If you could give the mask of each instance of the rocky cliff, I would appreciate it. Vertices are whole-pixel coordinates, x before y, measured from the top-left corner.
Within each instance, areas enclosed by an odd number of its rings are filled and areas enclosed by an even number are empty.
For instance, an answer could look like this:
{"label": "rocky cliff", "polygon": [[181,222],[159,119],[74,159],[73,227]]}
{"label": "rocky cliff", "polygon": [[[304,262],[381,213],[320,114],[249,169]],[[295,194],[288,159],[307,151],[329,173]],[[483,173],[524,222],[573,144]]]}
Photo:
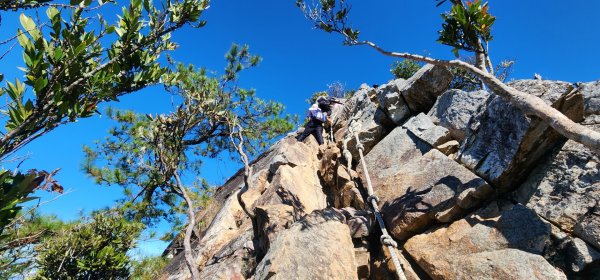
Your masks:
{"label": "rocky cliff", "polygon": [[[319,147],[311,136],[302,143],[296,141],[293,133],[281,139],[252,163],[254,169],[253,188],[242,195],[255,217],[255,227],[239,206],[236,195],[243,184],[240,171],[218,190],[212,204],[200,213],[199,218],[207,224],[195,241],[197,263],[204,279],[394,279],[396,268],[390,260],[390,252],[379,243],[381,232],[366,201],[365,177],[353,132],[357,133],[365,153],[365,161],[387,229],[398,245],[401,267],[408,279],[600,279],[600,157],[578,143],[565,139],[535,117],[525,115],[501,98],[484,91],[468,92],[447,89],[452,75],[444,68],[427,65],[408,80],[398,79],[377,88],[363,86],[341,106],[334,108],[329,141]],[[600,82],[573,84],[555,81],[522,80],[512,82],[511,86],[539,97],[571,118],[600,131]],[[163,279],[189,279],[182,254],[171,246],[172,263],[165,269]]]}

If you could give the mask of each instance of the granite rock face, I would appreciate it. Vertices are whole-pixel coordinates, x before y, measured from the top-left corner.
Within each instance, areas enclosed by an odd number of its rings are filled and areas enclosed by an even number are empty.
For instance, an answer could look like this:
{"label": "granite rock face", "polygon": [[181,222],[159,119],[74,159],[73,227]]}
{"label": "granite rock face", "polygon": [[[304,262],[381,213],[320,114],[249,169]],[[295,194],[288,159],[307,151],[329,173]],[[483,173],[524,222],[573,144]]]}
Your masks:
{"label": "granite rock face", "polygon": [[[600,194],[600,157],[579,143],[569,140],[556,152],[552,154],[532,172],[530,176],[516,193],[517,200],[531,208],[543,217],[567,232],[573,232],[579,237],[600,249],[600,223],[598,217],[600,206],[598,198]],[[600,124],[587,126],[600,132]],[[586,120],[593,119],[589,116]]]}
{"label": "granite rock face", "polygon": [[600,115],[600,81],[594,81],[596,82],[583,83],[579,84],[580,91],[583,96],[584,100],[584,109],[586,115]]}
{"label": "granite rock face", "polygon": [[[468,133],[459,152],[459,161],[492,184],[500,192],[513,191],[526,177],[539,159],[565,139],[547,125],[537,118],[527,116],[502,98],[497,96],[490,96],[486,102],[485,108],[475,121],[471,121]],[[583,113],[583,100],[581,94],[572,94],[573,86],[569,83],[548,81],[527,80],[510,83],[512,87],[539,97],[575,121],[581,121]]]}
{"label": "granite rock face", "polygon": [[[600,274],[600,157],[581,145],[563,138],[538,119],[526,115],[501,98],[483,91],[469,92],[447,89],[447,69],[427,66],[409,80],[397,79],[375,89],[364,85],[355,94],[333,109],[331,129],[334,139],[321,146],[310,136],[302,144],[295,140],[292,133],[280,140],[251,163],[253,167],[252,187],[241,196],[252,215],[246,215],[236,199],[243,182],[241,170],[216,191],[213,201],[198,214],[200,223],[193,244],[202,279],[393,279],[396,272],[389,249],[381,247],[380,229],[372,209],[367,204],[366,176],[352,132],[356,131],[364,147],[365,161],[387,229],[402,250],[395,250],[407,279],[593,279]],[[565,82],[524,80],[512,82],[511,86],[539,97],[575,120],[594,129],[600,129],[600,118],[598,106],[599,82],[573,85]],[[160,279],[189,279],[178,238],[164,254],[174,256]]]}
{"label": "granite rock face", "polygon": [[[374,190],[380,199],[379,203],[390,231],[394,237],[402,240],[425,229],[430,225],[436,222],[448,222],[462,214],[465,210],[473,207],[490,192],[489,185],[483,180],[459,164],[449,159],[443,154],[404,129],[399,127],[386,136],[365,158],[373,185]],[[358,170],[364,182],[364,171],[361,165]]]}
{"label": "granite rock face", "polygon": [[488,92],[480,90],[481,91],[466,92],[461,90],[453,89],[442,94],[438,99],[428,114],[434,123],[448,129],[452,138],[461,141],[464,139],[466,133],[469,128],[469,124],[472,118],[477,115],[481,109],[485,107],[487,99],[491,96]]}
{"label": "granite rock face", "polygon": [[314,212],[304,218],[279,235],[272,245],[270,250],[258,265],[253,279],[357,279],[356,269],[353,246],[348,227],[344,223],[344,216],[336,211],[326,210]]}
{"label": "granite rock face", "polygon": [[393,81],[382,87],[382,91],[379,95],[379,102],[384,111],[396,125],[401,125],[403,121],[410,115],[415,115],[422,112],[428,112],[440,94],[447,90],[453,76],[447,68],[428,64],[423,67],[408,80],[404,80],[400,79]]}
{"label": "granite rock face", "polygon": [[428,274],[432,279],[566,279],[565,275],[551,266],[541,255],[546,243],[550,237],[550,227],[538,218],[535,213],[521,205],[510,205],[504,210],[494,203],[487,207],[474,213],[466,218],[455,222],[447,227],[442,227],[427,233],[415,236],[407,241],[404,247],[407,251]]}
{"label": "granite rock face", "polygon": [[401,126],[406,129],[422,140],[434,147],[436,147],[451,140],[451,138],[448,129],[434,124],[430,117],[422,113],[414,117],[411,118]]}
{"label": "granite rock face", "polygon": [[393,125],[389,119],[379,107],[377,103],[373,102],[370,97],[374,97],[375,90],[368,88],[361,88],[355,93],[353,97],[349,99],[348,104],[355,104],[344,109],[348,113],[337,116],[339,125],[334,127],[335,140],[338,147],[342,147],[345,145],[349,147],[354,161],[358,161],[359,157],[356,147],[356,141],[352,131],[356,131],[361,142],[367,152],[389,132],[389,127]]}

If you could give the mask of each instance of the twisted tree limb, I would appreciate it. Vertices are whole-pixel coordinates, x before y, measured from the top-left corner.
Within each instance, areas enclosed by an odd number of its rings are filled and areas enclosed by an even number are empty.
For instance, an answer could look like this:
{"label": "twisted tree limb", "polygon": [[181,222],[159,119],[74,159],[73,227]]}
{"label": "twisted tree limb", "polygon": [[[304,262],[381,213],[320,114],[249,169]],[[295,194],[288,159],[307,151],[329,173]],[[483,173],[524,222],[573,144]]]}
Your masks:
{"label": "twisted tree limb", "polygon": [[556,109],[549,105],[540,98],[535,96],[518,90],[507,85],[491,74],[483,71],[475,66],[460,60],[444,60],[403,52],[391,52],[384,49],[372,42],[368,41],[353,41],[350,45],[366,45],[387,56],[414,60],[440,66],[457,67],[471,72],[479,77],[490,89],[493,93],[502,97],[528,115],[532,115],[539,118],[565,137],[582,144],[599,155],[600,153],[600,133],[584,126],[573,121]]}

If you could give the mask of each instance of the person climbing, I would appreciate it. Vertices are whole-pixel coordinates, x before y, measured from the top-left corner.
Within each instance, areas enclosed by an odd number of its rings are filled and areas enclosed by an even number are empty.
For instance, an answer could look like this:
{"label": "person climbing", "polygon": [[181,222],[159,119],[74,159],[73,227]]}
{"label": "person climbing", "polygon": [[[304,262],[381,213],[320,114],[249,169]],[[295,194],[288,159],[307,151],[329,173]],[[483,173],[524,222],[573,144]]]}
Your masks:
{"label": "person climbing", "polygon": [[337,98],[331,97],[327,97],[321,96],[317,98],[317,103],[319,108],[329,116],[331,115],[332,111],[332,104],[336,103],[339,104],[343,104],[336,99]]}
{"label": "person climbing", "polygon": [[304,131],[297,139],[298,141],[302,141],[311,134],[315,137],[320,146],[323,144],[323,139],[322,135],[323,131],[323,123],[327,121],[327,116],[319,107],[318,103],[314,103],[309,109],[307,113],[307,117],[308,121],[305,127]]}

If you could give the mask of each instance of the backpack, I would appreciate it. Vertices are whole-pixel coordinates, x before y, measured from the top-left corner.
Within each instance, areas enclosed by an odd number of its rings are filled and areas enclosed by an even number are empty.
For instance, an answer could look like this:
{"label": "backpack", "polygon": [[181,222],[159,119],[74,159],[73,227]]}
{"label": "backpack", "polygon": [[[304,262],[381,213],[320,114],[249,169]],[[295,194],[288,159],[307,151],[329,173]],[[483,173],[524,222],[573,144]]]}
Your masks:
{"label": "backpack", "polygon": [[327,117],[326,116],[321,110],[320,108],[316,109],[309,109],[307,116],[308,121],[311,121],[317,124],[321,124],[325,122]]}

